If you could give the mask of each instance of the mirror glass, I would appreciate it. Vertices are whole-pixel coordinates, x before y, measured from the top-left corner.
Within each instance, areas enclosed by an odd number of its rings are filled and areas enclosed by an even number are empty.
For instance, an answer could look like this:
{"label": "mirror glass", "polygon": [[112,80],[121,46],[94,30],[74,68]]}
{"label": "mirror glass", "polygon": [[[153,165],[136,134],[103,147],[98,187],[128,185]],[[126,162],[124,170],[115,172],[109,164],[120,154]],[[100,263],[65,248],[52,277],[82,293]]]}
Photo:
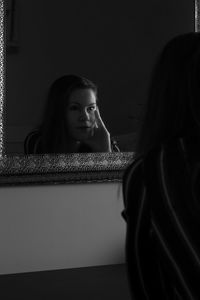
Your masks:
{"label": "mirror glass", "polygon": [[114,0],[74,0],[37,0],[8,0],[6,4],[7,49],[6,54],[6,95],[5,118],[5,154],[24,154],[24,141],[27,135],[41,124],[48,91],[51,84],[58,78],[64,75],[73,74],[88,78],[98,86],[98,104],[102,120],[111,136],[117,143],[121,152],[134,151],[138,132],[140,127],[144,109],[152,67],[158,53],[165,43],[174,35],[191,30],[193,15],[189,19],[187,10],[179,12],[180,7],[172,1],[166,1],[164,7],[161,1],[142,1],[126,0],[122,3]]}

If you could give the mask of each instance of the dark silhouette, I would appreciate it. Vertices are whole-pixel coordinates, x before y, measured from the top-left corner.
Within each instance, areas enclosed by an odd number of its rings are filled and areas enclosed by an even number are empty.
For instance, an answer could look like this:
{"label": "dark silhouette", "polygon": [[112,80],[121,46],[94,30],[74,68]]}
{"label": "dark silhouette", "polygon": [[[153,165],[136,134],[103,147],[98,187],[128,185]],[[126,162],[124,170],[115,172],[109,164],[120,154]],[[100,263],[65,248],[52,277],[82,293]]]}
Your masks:
{"label": "dark silhouette", "polygon": [[193,32],[178,36],[169,41],[161,53],[155,66],[150,87],[147,106],[143,124],[139,137],[137,148],[135,161],[126,169],[123,180],[124,210],[122,214],[127,223],[126,250],[127,270],[133,299],[162,299],[200,299],[200,239],[199,235],[200,223],[200,33]]}

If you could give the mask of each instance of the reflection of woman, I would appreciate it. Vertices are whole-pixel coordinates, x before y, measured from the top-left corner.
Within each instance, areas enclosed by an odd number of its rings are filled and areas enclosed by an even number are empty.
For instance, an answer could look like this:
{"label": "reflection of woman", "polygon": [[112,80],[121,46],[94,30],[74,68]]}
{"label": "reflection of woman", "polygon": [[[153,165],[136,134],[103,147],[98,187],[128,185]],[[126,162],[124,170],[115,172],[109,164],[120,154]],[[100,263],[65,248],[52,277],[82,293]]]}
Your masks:
{"label": "reflection of woman", "polygon": [[114,142],[110,139],[110,134],[101,118],[97,103],[97,87],[88,79],[74,75],[66,75],[56,80],[50,88],[47,100],[47,103],[43,121],[38,131],[32,133],[26,138],[25,145],[25,154],[36,153],[43,154],[44,153],[95,152],[110,152],[118,149]]}
{"label": "reflection of woman", "polygon": [[125,208],[122,214],[127,222],[126,255],[128,272],[133,299],[200,299],[200,240],[199,236],[200,224],[200,33],[188,33],[173,39],[166,45],[156,65],[149,95],[146,114],[137,149],[138,156],[134,163],[126,170],[123,182],[124,202]]}

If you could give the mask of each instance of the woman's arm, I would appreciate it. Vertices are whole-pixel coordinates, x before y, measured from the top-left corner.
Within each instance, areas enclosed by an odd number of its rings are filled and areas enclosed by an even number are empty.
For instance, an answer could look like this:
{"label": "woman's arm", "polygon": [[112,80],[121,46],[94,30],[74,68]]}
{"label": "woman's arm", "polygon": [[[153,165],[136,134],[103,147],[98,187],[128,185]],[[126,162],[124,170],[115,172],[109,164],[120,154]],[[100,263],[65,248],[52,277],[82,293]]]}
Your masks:
{"label": "woman's arm", "polygon": [[93,152],[112,152],[112,150],[111,139],[110,134],[103,121],[100,115],[100,113],[98,107],[97,108],[95,111],[95,120],[96,118],[95,125],[93,131],[93,133],[91,137],[84,142],[91,148]]}

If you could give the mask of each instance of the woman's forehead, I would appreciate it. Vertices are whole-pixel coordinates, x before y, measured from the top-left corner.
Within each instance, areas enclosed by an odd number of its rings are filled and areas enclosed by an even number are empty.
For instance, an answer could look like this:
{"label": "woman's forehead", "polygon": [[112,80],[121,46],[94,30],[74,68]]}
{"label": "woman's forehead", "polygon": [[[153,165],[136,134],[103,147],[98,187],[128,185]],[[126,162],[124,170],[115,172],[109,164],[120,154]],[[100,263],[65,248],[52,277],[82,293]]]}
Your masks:
{"label": "woman's forehead", "polygon": [[69,99],[69,104],[76,103],[76,104],[85,105],[83,106],[87,105],[96,104],[96,96],[95,92],[91,89],[78,89],[74,91],[73,91],[70,96]]}

